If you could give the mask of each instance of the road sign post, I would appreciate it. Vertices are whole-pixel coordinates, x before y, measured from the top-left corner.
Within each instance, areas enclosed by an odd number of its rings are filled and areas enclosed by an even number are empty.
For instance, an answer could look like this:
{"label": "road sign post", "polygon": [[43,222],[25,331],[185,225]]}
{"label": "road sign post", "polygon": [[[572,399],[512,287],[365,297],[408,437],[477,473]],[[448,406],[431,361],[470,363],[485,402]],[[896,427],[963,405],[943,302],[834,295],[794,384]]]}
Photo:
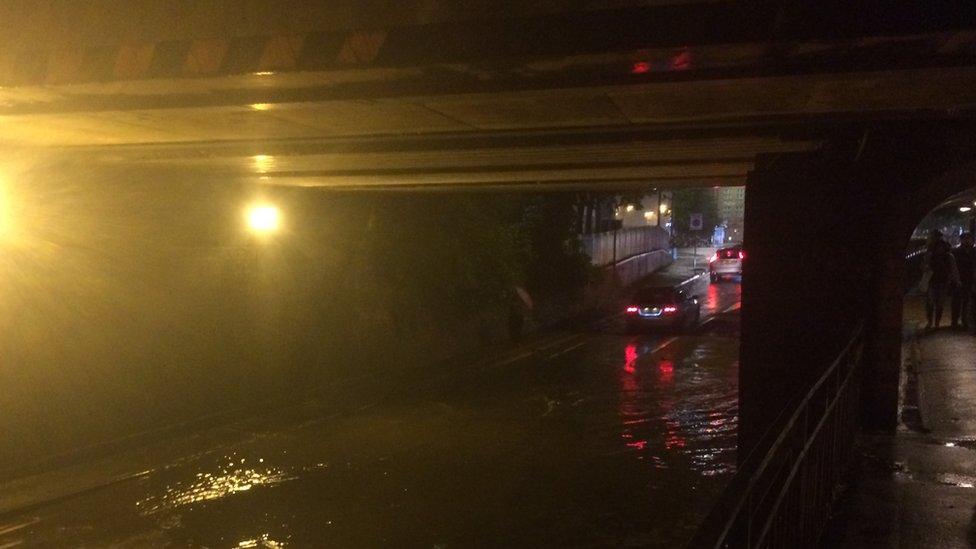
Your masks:
{"label": "road sign post", "polygon": [[[699,213],[692,213],[690,216],[689,228],[693,231],[700,231],[703,227],[703,214]],[[695,234],[694,243],[694,250],[693,269],[697,269],[697,258],[698,238]]]}

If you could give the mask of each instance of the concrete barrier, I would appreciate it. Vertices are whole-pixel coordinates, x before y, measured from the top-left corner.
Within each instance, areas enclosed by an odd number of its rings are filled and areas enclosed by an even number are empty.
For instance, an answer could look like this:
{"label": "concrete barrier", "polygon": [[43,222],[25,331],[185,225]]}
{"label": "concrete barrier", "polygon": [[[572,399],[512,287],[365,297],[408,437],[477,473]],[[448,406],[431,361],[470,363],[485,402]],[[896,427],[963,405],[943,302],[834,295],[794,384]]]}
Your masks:
{"label": "concrete barrier", "polygon": [[583,235],[581,239],[584,251],[591,257],[592,264],[598,266],[607,266],[621,263],[626,259],[656,250],[669,249],[669,234],[660,227],[648,226]]}

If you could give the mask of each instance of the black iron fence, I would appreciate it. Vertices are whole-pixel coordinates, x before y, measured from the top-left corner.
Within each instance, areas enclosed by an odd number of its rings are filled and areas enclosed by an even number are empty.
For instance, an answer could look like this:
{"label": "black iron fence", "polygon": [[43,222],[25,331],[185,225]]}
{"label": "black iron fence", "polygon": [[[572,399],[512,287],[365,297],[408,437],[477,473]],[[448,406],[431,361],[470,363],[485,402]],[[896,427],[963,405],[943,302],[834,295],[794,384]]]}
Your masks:
{"label": "black iron fence", "polygon": [[851,461],[858,427],[863,328],[859,328],[838,358],[796,404],[787,408],[759,446],[767,450],[748,455],[689,546],[693,548],[795,548],[816,547],[829,515],[843,473]]}

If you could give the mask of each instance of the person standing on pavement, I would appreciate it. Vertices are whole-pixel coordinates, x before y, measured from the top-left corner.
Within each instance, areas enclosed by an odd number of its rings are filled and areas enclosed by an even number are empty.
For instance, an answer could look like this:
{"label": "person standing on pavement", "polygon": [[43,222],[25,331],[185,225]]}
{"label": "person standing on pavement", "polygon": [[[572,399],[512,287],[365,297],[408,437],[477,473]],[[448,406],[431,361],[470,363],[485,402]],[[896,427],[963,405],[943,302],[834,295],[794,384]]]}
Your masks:
{"label": "person standing on pavement", "polygon": [[972,233],[966,232],[961,237],[959,246],[952,251],[958,273],[959,283],[953,290],[951,306],[951,326],[955,328],[962,327],[968,329],[972,327],[972,312],[974,285],[974,279],[976,279],[976,249],[973,245],[976,241]]}
{"label": "person standing on pavement", "polygon": [[941,231],[935,230],[930,235],[929,242],[925,256],[925,261],[923,271],[923,280],[927,280],[926,301],[926,329],[938,328],[940,324],[946,297],[950,289],[959,279],[950,245],[944,240]]}

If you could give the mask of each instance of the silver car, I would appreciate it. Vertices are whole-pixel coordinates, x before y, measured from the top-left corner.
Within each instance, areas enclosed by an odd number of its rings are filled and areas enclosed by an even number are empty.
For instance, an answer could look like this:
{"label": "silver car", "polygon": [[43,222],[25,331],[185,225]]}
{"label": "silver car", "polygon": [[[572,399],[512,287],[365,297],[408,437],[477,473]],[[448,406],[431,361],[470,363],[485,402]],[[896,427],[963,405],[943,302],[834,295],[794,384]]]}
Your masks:
{"label": "silver car", "polygon": [[742,264],[747,255],[741,246],[732,246],[718,249],[709,260],[709,266],[710,278],[713,283],[724,277],[742,276]]}

